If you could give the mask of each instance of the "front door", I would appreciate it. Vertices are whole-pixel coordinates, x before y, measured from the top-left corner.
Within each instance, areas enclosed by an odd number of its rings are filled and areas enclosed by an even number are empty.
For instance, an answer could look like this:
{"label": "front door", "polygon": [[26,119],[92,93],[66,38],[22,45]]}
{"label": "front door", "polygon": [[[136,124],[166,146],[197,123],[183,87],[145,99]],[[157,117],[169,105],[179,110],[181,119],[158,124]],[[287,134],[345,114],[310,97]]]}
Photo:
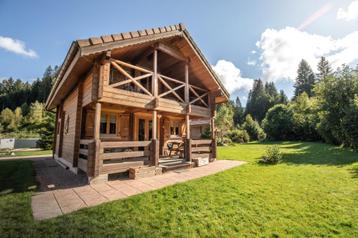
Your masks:
{"label": "front door", "polygon": [[[144,117],[142,118],[138,118],[138,131],[137,135],[138,141],[144,141],[151,140],[152,138],[152,120],[148,118],[144,118]],[[138,149],[140,150],[144,150],[144,148],[142,147]]]}

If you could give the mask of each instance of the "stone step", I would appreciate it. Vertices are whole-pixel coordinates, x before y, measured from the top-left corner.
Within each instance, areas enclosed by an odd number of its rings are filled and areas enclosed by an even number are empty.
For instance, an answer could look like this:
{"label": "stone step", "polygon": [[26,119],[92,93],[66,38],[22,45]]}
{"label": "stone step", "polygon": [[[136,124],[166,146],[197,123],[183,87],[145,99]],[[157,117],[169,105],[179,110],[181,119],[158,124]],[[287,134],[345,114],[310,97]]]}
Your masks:
{"label": "stone step", "polygon": [[182,162],[178,163],[164,164],[160,164],[160,166],[162,169],[163,173],[166,172],[179,169],[187,169],[192,167],[192,164],[189,162]]}

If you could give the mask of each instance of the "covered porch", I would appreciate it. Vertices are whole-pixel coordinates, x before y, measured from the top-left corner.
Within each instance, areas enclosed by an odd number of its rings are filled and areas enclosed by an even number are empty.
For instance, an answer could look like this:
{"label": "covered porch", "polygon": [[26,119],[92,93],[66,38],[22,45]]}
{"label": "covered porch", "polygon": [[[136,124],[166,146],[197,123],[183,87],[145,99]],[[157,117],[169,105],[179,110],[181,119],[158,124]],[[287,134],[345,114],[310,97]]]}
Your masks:
{"label": "covered porch", "polygon": [[95,178],[102,180],[107,180],[108,175],[126,172],[131,173],[131,168],[135,173],[139,167],[152,175],[156,175],[170,170],[194,167],[193,159],[200,157],[205,157],[211,161],[216,158],[215,141],[211,140],[193,140],[190,136],[190,117],[185,115],[160,111],[144,110],[139,108],[116,105],[105,103],[97,103],[93,106],[89,105],[83,109],[81,135],[79,146],[78,167],[82,171],[86,172],[90,179]]}

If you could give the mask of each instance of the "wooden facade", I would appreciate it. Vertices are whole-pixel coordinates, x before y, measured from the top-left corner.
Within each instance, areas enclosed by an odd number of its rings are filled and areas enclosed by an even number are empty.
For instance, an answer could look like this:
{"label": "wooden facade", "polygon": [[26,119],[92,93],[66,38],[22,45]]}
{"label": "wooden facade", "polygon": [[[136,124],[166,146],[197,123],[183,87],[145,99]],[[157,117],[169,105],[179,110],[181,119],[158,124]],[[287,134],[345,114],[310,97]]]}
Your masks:
{"label": "wooden facade", "polygon": [[[75,172],[80,170],[86,173],[90,180],[142,166],[153,166],[160,167],[159,159],[170,155],[174,143],[181,146],[175,152],[190,163],[193,157],[208,155],[212,161],[216,158],[215,126],[214,121],[216,104],[227,101],[229,96],[183,25],[178,25],[98,37],[75,41],[72,45],[61,68],[58,78],[51,92],[46,105],[48,110],[56,109],[56,133],[54,143],[54,158]],[[212,138],[209,140],[193,139],[190,132],[190,123],[191,119],[204,119],[211,123]]]}

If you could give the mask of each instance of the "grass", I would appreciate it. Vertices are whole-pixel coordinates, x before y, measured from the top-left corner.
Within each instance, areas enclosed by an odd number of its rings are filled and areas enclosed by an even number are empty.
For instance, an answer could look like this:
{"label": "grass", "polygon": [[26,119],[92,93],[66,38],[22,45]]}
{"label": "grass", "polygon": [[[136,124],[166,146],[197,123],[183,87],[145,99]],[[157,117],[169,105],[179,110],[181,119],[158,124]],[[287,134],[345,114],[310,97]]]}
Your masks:
{"label": "grass", "polygon": [[[130,237],[257,237],[358,237],[358,154],[348,150],[317,143],[279,142],[279,146],[284,154],[282,162],[277,165],[261,165],[256,162],[265,151],[267,144],[252,143],[219,148],[219,159],[246,160],[248,164],[211,176],[132,197],[125,200],[111,202],[45,221],[35,222],[32,218],[31,213],[29,185],[35,185],[30,175],[32,170],[27,161],[18,162],[23,165],[4,165],[4,161],[0,161],[1,191],[13,186],[14,193],[0,196],[0,237]],[[2,186],[3,180],[10,176],[14,178],[8,185]],[[16,172],[15,166],[21,167],[24,171]],[[3,172],[10,166],[13,173]]]}
{"label": "grass", "polygon": [[14,155],[12,155],[0,154],[0,157],[5,157],[22,156],[29,156],[46,155],[52,155],[52,150],[16,150],[15,152],[14,150]]}

